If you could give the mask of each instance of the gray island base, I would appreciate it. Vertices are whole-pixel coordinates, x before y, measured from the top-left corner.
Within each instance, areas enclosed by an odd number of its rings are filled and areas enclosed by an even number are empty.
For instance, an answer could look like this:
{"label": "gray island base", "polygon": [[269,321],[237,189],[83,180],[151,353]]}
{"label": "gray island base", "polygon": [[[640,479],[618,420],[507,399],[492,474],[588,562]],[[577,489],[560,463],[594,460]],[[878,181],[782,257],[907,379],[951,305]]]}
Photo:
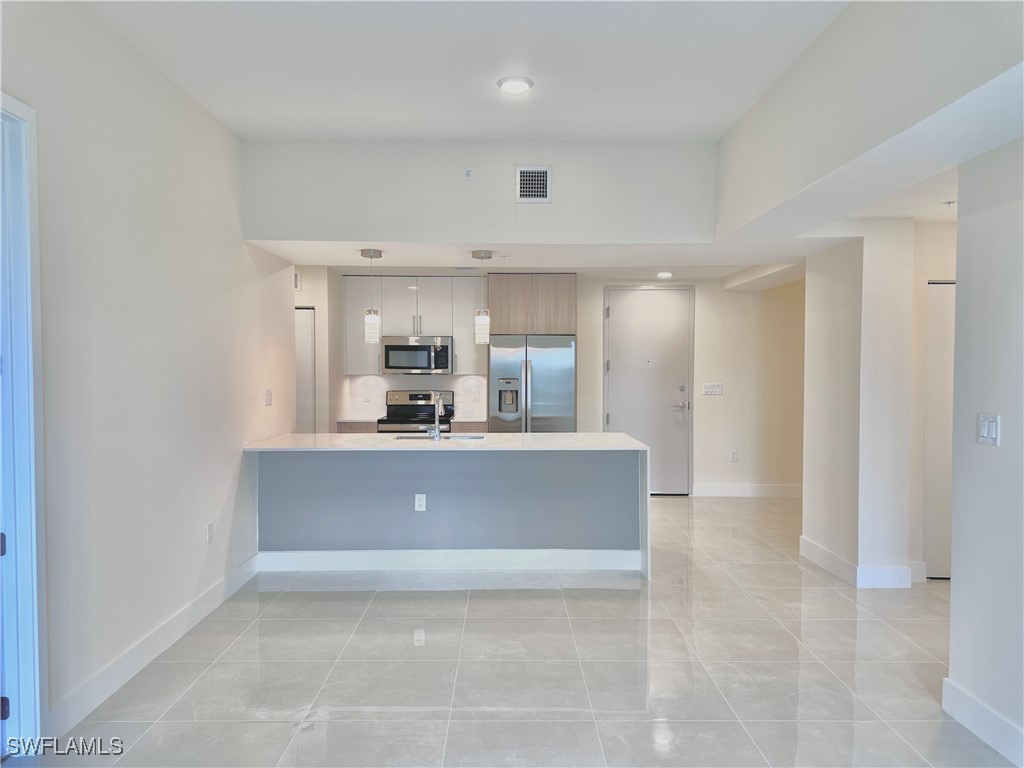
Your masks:
{"label": "gray island base", "polygon": [[[650,577],[649,538],[648,447],[626,435],[617,433],[489,434],[477,439],[399,440],[393,435],[285,435],[244,449],[256,488],[260,570],[348,570],[445,568],[638,570]],[[426,496],[426,510],[415,510],[416,495]]]}

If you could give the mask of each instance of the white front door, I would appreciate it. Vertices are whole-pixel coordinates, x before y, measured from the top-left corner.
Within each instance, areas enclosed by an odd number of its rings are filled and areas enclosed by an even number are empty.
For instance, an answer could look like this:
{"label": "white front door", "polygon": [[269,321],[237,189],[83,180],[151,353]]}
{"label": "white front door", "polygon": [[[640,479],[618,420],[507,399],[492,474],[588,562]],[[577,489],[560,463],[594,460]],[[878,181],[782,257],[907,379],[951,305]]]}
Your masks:
{"label": "white front door", "polygon": [[927,577],[949,578],[950,574],[951,538],[951,497],[954,322],[955,285],[951,283],[931,283],[927,289],[925,341],[924,455],[924,555]]}
{"label": "white front door", "polygon": [[657,494],[689,494],[690,490],[692,323],[693,289],[689,288],[648,289],[616,286],[606,290],[605,351],[605,431],[626,432],[650,447],[651,492]]}
{"label": "white front door", "polygon": [[296,418],[295,433],[316,433],[316,395],[314,314],[313,308],[295,308],[296,372]]}

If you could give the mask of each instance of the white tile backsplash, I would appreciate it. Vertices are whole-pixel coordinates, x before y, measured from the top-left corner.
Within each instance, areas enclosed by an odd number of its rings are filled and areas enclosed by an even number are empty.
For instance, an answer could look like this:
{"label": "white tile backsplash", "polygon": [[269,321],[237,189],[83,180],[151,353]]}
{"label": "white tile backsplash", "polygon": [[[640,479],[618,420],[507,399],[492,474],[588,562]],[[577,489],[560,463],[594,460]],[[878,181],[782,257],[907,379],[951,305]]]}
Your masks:
{"label": "white tile backsplash", "polygon": [[374,421],[385,414],[385,395],[388,390],[415,389],[445,389],[454,391],[455,419],[463,421],[485,421],[487,416],[487,377],[474,375],[431,376],[388,375],[343,376],[341,396],[341,419]]}

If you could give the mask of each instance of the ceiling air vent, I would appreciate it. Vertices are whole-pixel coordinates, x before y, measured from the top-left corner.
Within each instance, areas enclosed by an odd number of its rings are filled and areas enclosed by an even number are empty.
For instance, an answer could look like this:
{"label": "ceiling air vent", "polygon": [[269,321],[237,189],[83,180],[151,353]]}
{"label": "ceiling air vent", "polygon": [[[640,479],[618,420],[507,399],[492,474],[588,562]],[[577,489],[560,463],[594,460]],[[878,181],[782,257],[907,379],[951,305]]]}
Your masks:
{"label": "ceiling air vent", "polygon": [[549,203],[551,199],[551,194],[550,178],[551,166],[520,165],[516,167],[517,174],[516,203]]}

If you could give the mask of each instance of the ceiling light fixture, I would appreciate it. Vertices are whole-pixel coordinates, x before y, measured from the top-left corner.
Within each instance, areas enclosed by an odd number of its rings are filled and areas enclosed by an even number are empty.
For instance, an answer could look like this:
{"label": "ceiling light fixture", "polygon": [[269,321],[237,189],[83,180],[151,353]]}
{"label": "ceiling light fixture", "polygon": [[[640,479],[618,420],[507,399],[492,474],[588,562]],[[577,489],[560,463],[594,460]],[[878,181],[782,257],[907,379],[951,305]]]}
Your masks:
{"label": "ceiling light fixture", "polygon": [[[490,336],[490,321],[489,308],[474,309],[474,340],[476,344],[485,345],[489,344]],[[473,250],[471,254],[472,258],[480,262],[482,268],[483,262],[492,258],[492,251],[483,249]]]}
{"label": "ceiling light fixture", "polygon": [[657,277],[660,279],[669,279],[673,277],[673,273],[667,271],[657,272]]}
{"label": "ceiling light fixture", "polygon": [[517,96],[525,94],[533,85],[533,81],[527,77],[521,76],[510,76],[501,78],[497,82],[498,87],[505,93],[509,95]]}
{"label": "ceiling light fixture", "polygon": [[364,311],[364,342],[368,344],[379,344],[381,336],[381,323],[380,310],[373,307],[373,261],[382,258],[382,251],[378,249],[366,248],[359,251],[362,257],[370,260],[370,306]]}

